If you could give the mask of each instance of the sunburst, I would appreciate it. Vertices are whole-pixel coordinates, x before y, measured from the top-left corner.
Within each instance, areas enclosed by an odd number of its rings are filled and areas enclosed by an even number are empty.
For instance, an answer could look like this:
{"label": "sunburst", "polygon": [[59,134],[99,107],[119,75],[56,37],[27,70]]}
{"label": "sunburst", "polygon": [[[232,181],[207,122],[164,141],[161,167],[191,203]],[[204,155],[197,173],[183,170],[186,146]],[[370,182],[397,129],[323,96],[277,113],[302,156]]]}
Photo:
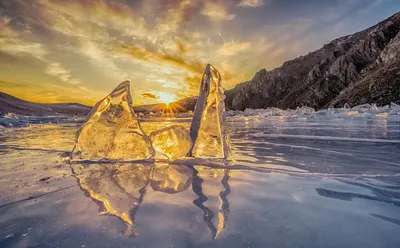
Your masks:
{"label": "sunburst", "polygon": [[176,100],[177,96],[174,94],[164,92],[160,92],[162,93],[159,93],[159,101],[168,105]]}

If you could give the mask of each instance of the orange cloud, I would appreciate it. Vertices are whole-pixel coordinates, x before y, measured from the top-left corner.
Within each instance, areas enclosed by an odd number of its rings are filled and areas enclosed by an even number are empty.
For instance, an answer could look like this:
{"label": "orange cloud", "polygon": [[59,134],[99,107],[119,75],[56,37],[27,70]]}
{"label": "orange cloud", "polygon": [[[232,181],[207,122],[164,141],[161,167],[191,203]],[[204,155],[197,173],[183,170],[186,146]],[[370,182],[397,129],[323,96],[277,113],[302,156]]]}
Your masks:
{"label": "orange cloud", "polygon": [[70,84],[75,85],[79,84],[81,83],[77,80],[72,78],[71,75],[70,71],[62,67],[62,65],[58,63],[50,63],[47,69],[46,68],[46,73],[53,76],[59,77],[61,81],[66,82]]}
{"label": "orange cloud", "polygon": [[157,95],[147,92],[143,93],[142,92],[141,96],[146,98],[157,99],[161,98]]}
{"label": "orange cloud", "polygon": [[90,94],[85,90],[69,86],[60,86],[48,83],[36,84],[32,83],[9,81],[0,80],[0,91],[7,93],[25,100],[36,102],[46,103],[69,102],[78,102],[89,105],[94,105],[103,95],[94,92],[90,92]]}
{"label": "orange cloud", "polygon": [[218,54],[222,56],[229,56],[236,55],[237,53],[245,51],[250,49],[251,43],[247,42],[239,43],[231,41],[224,44],[217,50]]}
{"label": "orange cloud", "polygon": [[[143,103],[155,102],[156,96],[163,97],[162,93],[183,97],[197,95],[202,73],[207,63],[212,63],[221,73],[225,85],[232,85],[242,78],[244,69],[249,64],[241,63],[253,54],[243,52],[248,51],[252,43],[248,40],[233,42],[234,37],[224,32],[225,37],[219,36],[221,25],[210,25],[206,20],[217,24],[221,22],[236,21],[233,11],[239,1],[211,0],[126,1],[84,0],[34,0],[30,1],[16,0],[5,0],[17,15],[16,16],[0,18],[0,32],[8,37],[5,41],[0,35],[0,52],[28,58],[35,57],[43,62],[43,66],[34,72],[38,83],[50,82],[56,85],[67,88],[74,86],[78,90],[89,92],[96,90],[102,94],[107,94],[115,84],[127,79],[135,81],[135,92],[139,93],[138,102]],[[21,23],[14,30],[9,24]],[[4,76],[0,79],[11,79]],[[3,71],[8,69],[3,65]],[[224,38],[231,41],[226,43]],[[27,31],[22,33],[23,28]]]}
{"label": "orange cloud", "polygon": [[120,49],[115,50],[114,52],[129,55],[137,59],[145,61],[149,61],[154,63],[161,64],[167,63],[176,67],[190,71],[190,72],[199,73],[203,71],[205,67],[205,63],[203,63],[197,60],[189,60],[176,53],[174,54],[170,54],[166,52],[152,51],[133,45],[121,44]]}
{"label": "orange cloud", "polygon": [[234,14],[229,14],[225,8],[221,5],[216,3],[210,2],[206,2],[204,6],[204,8],[201,12],[201,14],[208,17],[212,20],[217,22],[224,21],[232,20],[236,17],[235,16]]}

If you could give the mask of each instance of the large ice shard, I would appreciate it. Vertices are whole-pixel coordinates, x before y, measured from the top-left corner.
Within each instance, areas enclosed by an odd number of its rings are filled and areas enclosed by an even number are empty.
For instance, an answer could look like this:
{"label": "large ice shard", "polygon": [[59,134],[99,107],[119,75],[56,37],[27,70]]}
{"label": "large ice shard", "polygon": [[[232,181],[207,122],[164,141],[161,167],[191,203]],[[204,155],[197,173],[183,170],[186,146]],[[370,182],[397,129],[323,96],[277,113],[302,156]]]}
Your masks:
{"label": "large ice shard", "polygon": [[227,158],[230,152],[229,138],[226,132],[223,121],[223,114],[225,110],[224,98],[225,100],[224,89],[222,86],[220,74],[214,67],[208,64],[203,75],[198,99],[195,107],[194,114],[191,124],[190,130],[190,134],[192,141],[192,146],[188,154],[189,156],[211,158]]}
{"label": "large ice shard", "polygon": [[145,134],[140,125],[132,107],[132,99],[130,93],[130,81],[124,81],[107,96],[98,102],[89,114],[87,120],[80,129],[76,135],[75,146],[72,154],[73,158],[89,160],[105,159],[120,160],[139,160],[151,158],[155,155],[155,151],[151,144],[150,138]]}
{"label": "large ice shard", "polygon": [[172,125],[174,126],[169,126],[153,132],[149,135],[152,142],[153,147],[160,153],[165,156],[169,159],[172,160],[186,155],[191,147],[192,144],[190,135],[188,131],[185,127],[178,125]]}

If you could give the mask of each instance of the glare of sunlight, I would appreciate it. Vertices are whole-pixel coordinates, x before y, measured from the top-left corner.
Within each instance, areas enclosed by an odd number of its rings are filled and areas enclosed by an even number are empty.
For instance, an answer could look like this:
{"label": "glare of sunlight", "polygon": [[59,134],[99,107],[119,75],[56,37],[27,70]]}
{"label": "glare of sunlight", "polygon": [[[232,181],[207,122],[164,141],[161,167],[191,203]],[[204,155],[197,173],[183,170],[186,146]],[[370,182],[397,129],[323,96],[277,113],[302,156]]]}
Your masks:
{"label": "glare of sunlight", "polygon": [[160,102],[168,104],[175,101],[176,99],[176,95],[169,93],[164,92],[160,92],[159,95],[159,100]]}

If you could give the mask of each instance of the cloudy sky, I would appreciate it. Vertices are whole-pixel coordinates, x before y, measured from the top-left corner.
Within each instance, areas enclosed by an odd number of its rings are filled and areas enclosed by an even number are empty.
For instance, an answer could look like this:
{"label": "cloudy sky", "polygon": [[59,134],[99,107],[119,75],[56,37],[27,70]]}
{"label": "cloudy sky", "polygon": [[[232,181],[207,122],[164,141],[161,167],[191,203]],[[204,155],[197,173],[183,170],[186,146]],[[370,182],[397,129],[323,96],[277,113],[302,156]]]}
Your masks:
{"label": "cloudy sky", "polygon": [[307,53],[338,37],[359,31],[373,25],[400,10],[399,0],[199,0],[80,0],[0,0],[0,91],[33,101],[44,102],[77,102],[93,104],[124,80],[130,80],[135,105],[170,101],[197,94],[202,73],[207,63],[213,64],[222,74],[224,87],[229,90],[236,84],[250,79],[260,68],[273,69],[285,61]]}

